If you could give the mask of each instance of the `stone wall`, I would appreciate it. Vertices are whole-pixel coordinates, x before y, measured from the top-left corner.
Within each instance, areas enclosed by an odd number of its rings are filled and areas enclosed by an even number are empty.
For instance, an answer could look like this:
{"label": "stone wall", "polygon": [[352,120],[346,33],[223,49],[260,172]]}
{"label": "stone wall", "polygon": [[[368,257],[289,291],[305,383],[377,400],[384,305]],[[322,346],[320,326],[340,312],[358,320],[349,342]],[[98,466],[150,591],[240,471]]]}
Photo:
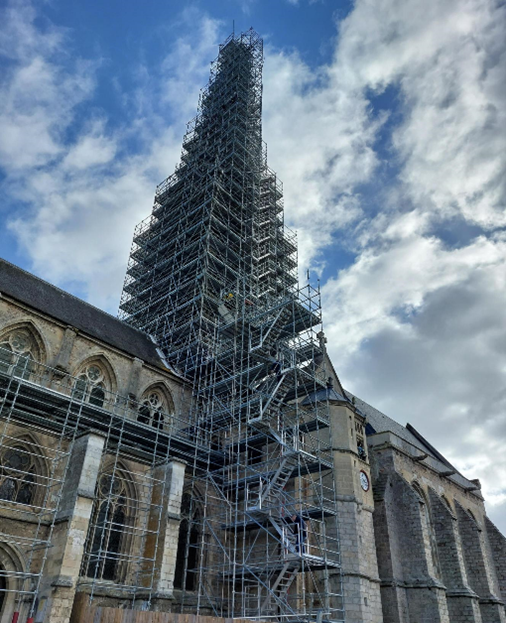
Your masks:
{"label": "stone wall", "polygon": [[105,382],[107,391],[128,398],[141,399],[152,386],[162,386],[173,403],[175,414],[187,413],[189,397],[186,395],[180,379],[169,371],[148,364],[125,352],[101,342],[54,319],[50,318],[2,295],[0,299],[0,339],[11,330],[18,328],[28,331],[39,344],[39,362],[57,370],[62,374],[78,375],[87,363],[98,362],[103,368],[106,374]]}
{"label": "stone wall", "polygon": [[487,623],[504,623],[506,619],[503,603],[499,597],[498,583],[494,563],[489,554],[489,549],[487,541],[487,535],[473,515],[456,502],[456,507],[460,537],[463,545],[464,558],[470,585],[473,590],[479,597],[480,609],[483,621]]}
{"label": "stone wall", "polygon": [[503,601],[506,601],[506,537],[500,533],[496,526],[486,517],[485,519],[485,523],[492,556],[494,561],[498,584],[498,587]]}
{"label": "stone wall", "polygon": [[443,592],[444,588],[439,579],[431,551],[424,502],[413,488],[399,475],[395,473],[384,476],[378,483],[378,487],[375,491],[375,507],[374,518],[384,617],[385,623],[407,623],[414,620],[424,623],[447,623],[449,619]]}
{"label": "stone wall", "polygon": [[443,582],[446,587],[446,594],[450,619],[454,623],[464,623],[468,621],[481,621],[478,597],[469,585],[457,519],[449,504],[437,495],[434,490],[429,489],[429,495],[432,521],[434,526],[438,556]]}
{"label": "stone wall", "polygon": [[439,621],[443,623],[504,623],[504,606],[500,598],[505,566],[496,552],[505,547],[506,541],[497,530],[489,529],[479,485],[461,478],[452,480],[454,472],[443,465],[436,469],[435,462],[425,461],[423,453],[403,440],[394,437],[394,433],[383,433],[370,438],[373,484],[375,495],[374,525],[385,623],[431,623]]}
{"label": "stone wall", "polygon": [[[13,572],[36,574],[41,571],[45,550],[39,545],[31,551],[31,539],[51,538],[51,545],[41,579],[34,622],[67,623],[79,584],[90,580],[80,576],[90,522],[96,511],[96,479],[114,463],[126,472],[131,483],[139,481],[137,494],[132,496],[139,508],[149,515],[147,526],[160,526],[155,549],[148,541],[137,555],[147,557],[149,548],[158,550],[153,608],[169,610],[172,604],[172,587],[180,517],[181,491],[184,479],[184,465],[175,462],[159,466],[155,475],[148,474],[149,467],[120,456],[117,461],[102,450],[104,439],[91,432],[75,440],[69,460],[56,460],[70,448],[71,441],[31,424],[28,417],[25,424],[10,418],[6,420],[0,417],[0,451],[13,444],[29,445],[30,454],[36,457],[36,494],[31,506],[0,500],[1,532],[10,536],[0,542],[0,565],[10,573],[6,580],[8,591],[0,616],[1,623],[10,623],[14,612],[20,612],[20,620],[26,620],[31,603],[31,597],[15,594],[21,587]],[[106,396],[102,408],[113,410],[134,419],[138,418],[137,401],[154,388],[167,398],[165,407],[185,421],[188,399],[180,379],[170,371],[148,364],[123,351],[95,339],[4,296],[0,296],[0,341],[19,330],[33,342],[33,356],[38,363],[32,366],[29,380],[55,396],[62,394],[71,395],[76,382],[69,375],[79,374],[89,363],[98,364],[103,371]],[[140,520],[138,512],[135,519],[140,525],[129,527],[130,536],[122,537],[122,549],[130,548],[121,564],[121,581],[133,582],[128,556],[141,547]],[[58,503],[59,481],[65,476],[62,495],[53,529],[48,512],[40,521],[36,509],[44,504],[50,506]],[[103,594],[97,589],[97,595],[124,606],[130,599],[120,599],[115,586],[111,581]],[[152,499],[146,498],[149,488],[142,481],[152,477],[158,482],[165,482],[166,486],[154,485]],[[51,408],[40,403],[40,413],[51,421]],[[53,487],[51,496],[45,495],[48,482]]]}
{"label": "stone wall", "polygon": [[359,455],[356,432],[362,432],[364,422],[362,416],[358,415],[350,403],[340,405],[336,403],[331,405],[331,440],[332,444],[338,520],[342,570],[340,575],[342,586],[347,623],[382,623],[381,602],[372,513],[374,508],[372,486],[366,490],[361,486],[360,477],[362,471],[370,483],[370,471],[365,440],[360,438],[366,454]]}

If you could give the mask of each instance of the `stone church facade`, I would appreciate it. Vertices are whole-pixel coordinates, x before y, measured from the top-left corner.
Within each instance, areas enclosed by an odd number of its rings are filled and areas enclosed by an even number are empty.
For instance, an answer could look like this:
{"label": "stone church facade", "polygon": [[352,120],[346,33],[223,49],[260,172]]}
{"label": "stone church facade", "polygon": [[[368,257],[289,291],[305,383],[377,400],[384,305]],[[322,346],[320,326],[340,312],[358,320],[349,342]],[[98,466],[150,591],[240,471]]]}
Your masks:
{"label": "stone church facade", "polygon": [[506,540],[487,517],[479,481],[466,479],[413,426],[404,427],[345,390],[329,358],[323,332],[319,288],[298,287],[295,237],[284,227],[281,183],[269,167],[261,133],[263,42],[253,30],[227,38],[213,64],[209,85],[202,92],[197,117],[189,123],[177,171],[158,186],[152,214],[136,228],[120,309],[122,321],[0,259],[0,623],[66,623],[85,602],[115,608],[115,621],[130,621],[128,610],[176,613],[290,623],[506,623]]}
{"label": "stone church facade", "polygon": [[[151,340],[116,319],[1,260],[0,265],[0,371],[2,377],[0,514],[3,526],[0,547],[1,608],[0,621],[10,623],[15,611],[28,618],[33,586],[21,586],[23,574],[35,577],[43,567],[38,587],[34,621],[69,621],[76,593],[90,594],[88,576],[98,572],[92,555],[97,533],[96,520],[101,511],[101,490],[109,485],[115,455],[104,450],[107,434],[88,423],[74,435],[68,465],[59,460],[70,444],[29,410],[10,414],[6,377],[38,386],[49,398],[37,407],[50,418],[52,393],[64,390],[63,379],[87,380],[83,402],[101,411],[113,408],[119,397],[129,404],[130,418],[146,417],[146,424],[156,427],[157,411],[165,418],[185,411],[185,381],[169,369]],[[332,422],[331,431],[336,480],[346,621],[361,623],[466,622],[503,623],[506,588],[506,539],[487,518],[479,483],[465,478],[412,427],[405,428],[354,396],[345,392],[329,363],[334,378],[335,396],[330,399]],[[163,544],[159,546],[154,609],[179,611],[181,580],[173,577],[184,572],[177,560],[185,479],[185,459],[175,455],[157,468],[165,481],[162,518]],[[129,559],[140,549],[134,534],[116,534],[110,530],[108,556],[100,573],[105,580],[93,596],[96,603],[124,608],[129,599],[114,587],[119,577],[128,573]],[[126,507],[142,503],[142,484],[147,466],[125,455],[116,469],[122,485],[117,512],[129,512]],[[53,523],[49,506],[44,510],[45,489],[60,486],[62,500]],[[30,553],[26,545],[46,539],[51,530],[51,548]],[[195,569],[186,568],[189,578]]]}
{"label": "stone church facade", "polygon": [[[105,412],[117,412],[118,418],[135,418],[156,430],[174,425],[171,419],[176,412],[184,412],[184,385],[179,377],[167,368],[150,338],[112,317],[2,261],[0,265],[0,297],[1,451],[0,514],[3,526],[0,553],[1,600],[0,622],[10,623],[17,612],[25,622],[30,615],[37,621],[68,621],[81,577],[81,590],[86,591],[87,578],[99,575],[109,589],[95,596],[119,605],[121,597],[113,586],[120,577],[128,584],[138,580],[128,580],[131,552],[149,548],[149,541],[140,546],[136,523],[147,519],[138,509],[148,494],[162,497],[157,489],[163,488],[163,515],[157,527],[162,533],[155,584],[161,600],[172,593],[184,476],[184,462],[175,457],[154,468],[155,482],[150,481],[146,461],[138,462],[131,456],[118,456],[107,452],[107,428],[99,422]],[[91,417],[85,424],[83,416],[68,427],[57,421],[55,396],[89,407]],[[99,520],[113,472],[118,490],[110,510],[112,527],[104,532]],[[105,561],[98,563],[92,555],[100,538],[107,540]],[[20,382],[37,388],[42,394],[22,400]],[[36,611],[31,611],[36,590]],[[129,535],[123,528],[130,523]]]}

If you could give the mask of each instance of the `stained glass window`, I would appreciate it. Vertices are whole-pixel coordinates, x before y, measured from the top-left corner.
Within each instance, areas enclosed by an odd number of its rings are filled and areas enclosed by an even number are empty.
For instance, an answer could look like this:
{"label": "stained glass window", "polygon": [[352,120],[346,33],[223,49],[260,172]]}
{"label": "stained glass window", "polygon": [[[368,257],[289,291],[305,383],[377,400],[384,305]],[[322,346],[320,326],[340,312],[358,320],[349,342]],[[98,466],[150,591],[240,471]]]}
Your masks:
{"label": "stained glass window", "polygon": [[124,479],[120,477],[114,477],[110,474],[103,474],[99,480],[97,490],[97,500],[95,514],[92,525],[91,546],[88,559],[87,576],[100,578],[113,581],[117,580],[117,575],[122,543],[123,530],[126,522],[127,500],[127,494]]}
{"label": "stained glass window", "polygon": [[20,446],[5,448],[0,456],[0,499],[25,504],[32,504],[36,486],[36,470],[33,457],[26,449]]}

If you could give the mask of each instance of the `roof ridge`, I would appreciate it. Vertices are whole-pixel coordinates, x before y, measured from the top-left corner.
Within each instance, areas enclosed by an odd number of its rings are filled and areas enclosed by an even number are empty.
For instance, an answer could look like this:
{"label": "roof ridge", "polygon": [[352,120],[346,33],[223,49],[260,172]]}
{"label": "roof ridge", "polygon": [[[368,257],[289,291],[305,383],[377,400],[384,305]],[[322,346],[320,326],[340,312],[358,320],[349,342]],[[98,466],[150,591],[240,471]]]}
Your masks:
{"label": "roof ridge", "polygon": [[116,316],[89,302],[59,287],[48,281],[5,259],[0,256],[0,262],[7,264],[17,270],[21,271],[31,278],[35,279],[43,284],[47,285],[61,293],[72,298],[89,307],[90,307],[122,324],[139,333],[152,339],[157,344],[153,337],[149,334],[127,323]]}
{"label": "roof ridge", "polygon": [[151,364],[167,370],[167,366],[164,359],[162,360],[160,347],[150,334],[129,324],[123,320],[27,271],[0,257],[0,292],[9,297],[72,327],[91,337]]}

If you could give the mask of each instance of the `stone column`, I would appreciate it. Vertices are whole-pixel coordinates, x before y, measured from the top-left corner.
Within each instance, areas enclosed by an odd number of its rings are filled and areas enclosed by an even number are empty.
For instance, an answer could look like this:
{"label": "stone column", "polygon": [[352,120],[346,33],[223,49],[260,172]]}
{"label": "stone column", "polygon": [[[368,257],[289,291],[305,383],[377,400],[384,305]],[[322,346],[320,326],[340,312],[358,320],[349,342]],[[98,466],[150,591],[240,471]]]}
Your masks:
{"label": "stone column", "polygon": [[125,394],[130,398],[134,399],[138,399],[138,395],[140,382],[140,378],[143,366],[143,361],[138,358],[134,358],[132,364],[128,381]]}
{"label": "stone column", "polygon": [[498,583],[493,563],[488,556],[485,540],[485,535],[480,525],[456,502],[457,516],[460,536],[462,543],[468,579],[471,587],[479,597],[480,607],[483,623],[506,623],[504,604],[499,597]]}
{"label": "stone column", "polygon": [[[341,574],[347,623],[382,623],[383,619],[372,516],[373,502],[370,469],[366,455],[359,458],[356,436],[356,425],[362,426],[363,418],[355,413],[355,409],[349,401],[341,400],[336,392],[329,392],[332,449],[333,453],[342,570]],[[368,486],[366,491],[361,485],[361,472],[367,479]]]}
{"label": "stone column", "polygon": [[35,618],[35,622],[67,623],[70,619],[89,523],[95,494],[95,490],[104,443],[103,437],[94,433],[86,433],[74,442],[70,457],[59,510],[56,519],[52,540],[52,547],[46,564],[39,594],[39,605]]}
{"label": "stone column", "polygon": [[153,605],[156,610],[166,610],[170,607],[165,600],[173,600],[173,590],[180,523],[181,519],[180,515],[185,473],[185,464],[178,461],[172,461],[155,469],[153,475],[157,482],[153,490],[152,501],[153,508],[149,520],[148,528],[150,532],[146,541],[146,556],[155,558],[155,563]]}
{"label": "stone column", "polygon": [[429,489],[429,497],[440,566],[443,580],[447,590],[446,595],[450,619],[450,623],[482,623],[478,595],[470,588],[467,577],[456,517],[451,510],[432,489]]}

